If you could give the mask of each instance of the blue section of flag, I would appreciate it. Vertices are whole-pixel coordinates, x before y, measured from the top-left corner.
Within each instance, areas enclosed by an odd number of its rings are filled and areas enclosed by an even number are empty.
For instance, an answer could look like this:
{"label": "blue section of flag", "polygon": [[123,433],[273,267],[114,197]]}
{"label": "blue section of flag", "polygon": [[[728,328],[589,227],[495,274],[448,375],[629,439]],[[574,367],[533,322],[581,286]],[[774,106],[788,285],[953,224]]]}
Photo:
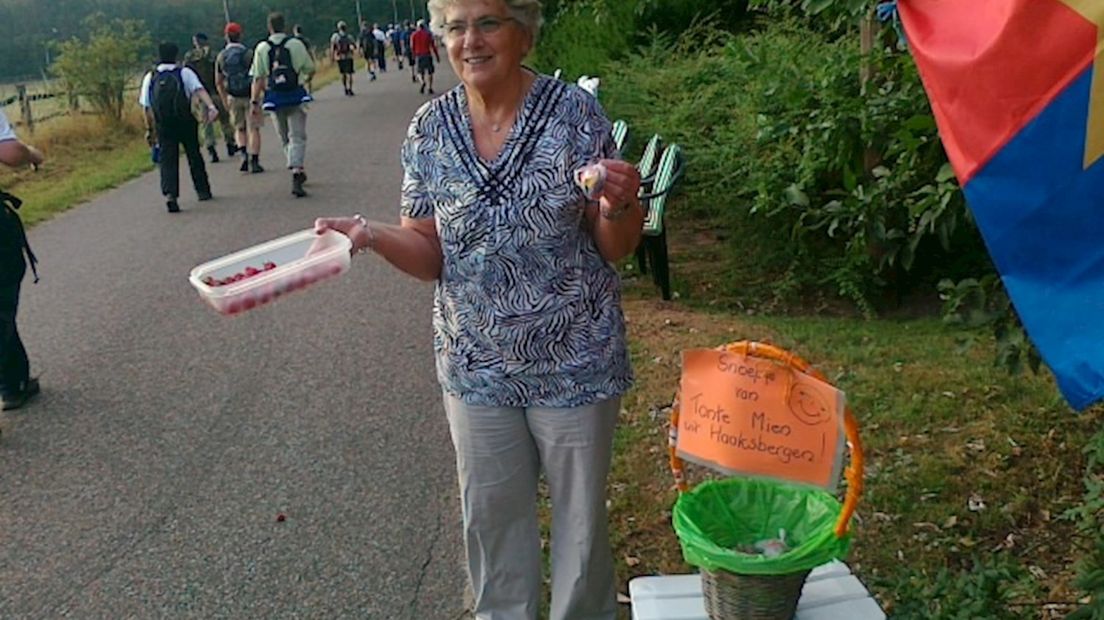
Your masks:
{"label": "blue section of flag", "polygon": [[1104,158],[1085,170],[1083,164],[1092,67],[1061,93],[979,171],[963,189],[995,264],[1027,331],[1057,380],[1061,392],[1074,408],[1081,409],[1104,397]]}

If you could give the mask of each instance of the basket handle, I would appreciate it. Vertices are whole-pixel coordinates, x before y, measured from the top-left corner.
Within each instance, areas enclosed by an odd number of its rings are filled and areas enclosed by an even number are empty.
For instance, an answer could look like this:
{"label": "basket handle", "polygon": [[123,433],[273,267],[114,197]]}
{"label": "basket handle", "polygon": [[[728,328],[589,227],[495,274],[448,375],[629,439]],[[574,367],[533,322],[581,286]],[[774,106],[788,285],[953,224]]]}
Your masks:
{"label": "basket handle", "polygon": [[[842,538],[848,531],[851,519],[856,509],[863,490],[864,459],[858,423],[850,407],[846,405],[844,416],[844,427],[851,458],[844,474],[848,484],[847,492],[835,528],[835,535]],[[827,383],[827,378],[803,359],[788,351],[769,344],[750,341],[741,341],[722,345],[719,349],[731,353],[774,361]],[[676,454],[676,449],[679,419],[679,404],[676,399],[671,408],[668,438],[668,452],[670,465],[677,489],[682,493],[689,490],[685,477],[685,462]]]}

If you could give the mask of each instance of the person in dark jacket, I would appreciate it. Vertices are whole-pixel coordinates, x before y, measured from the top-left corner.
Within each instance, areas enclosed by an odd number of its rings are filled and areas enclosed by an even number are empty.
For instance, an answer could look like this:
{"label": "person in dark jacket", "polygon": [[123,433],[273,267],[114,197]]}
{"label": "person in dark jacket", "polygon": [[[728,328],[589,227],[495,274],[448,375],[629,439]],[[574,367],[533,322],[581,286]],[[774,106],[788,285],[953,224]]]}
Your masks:
{"label": "person in dark jacket", "polygon": [[[18,199],[0,190],[0,394],[3,410],[19,409],[40,392],[38,379],[31,377],[28,357],[16,325],[16,316],[22,281],[27,267],[26,257],[31,259],[32,269],[36,260],[27,243],[25,232],[16,210],[21,205]],[[35,148],[25,144],[17,138],[6,116],[0,110],[0,163],[13,167],[28,165],[37,166],[43,162],[43,155]]]}
{"label": "person in dark jacket", "polygon": [[[198,200],[205,201],[212,198],[208,175],[200,152],[197,121],[193,114],[192,108],[201,104],[205,111],[204,122],[211,123],[217,118],[219,111],[194,70],[177,64],[179,49],[174,43],[164,42],[159,45],[159,63],[154,70],[146,74],[141,85],[138,102],[145,112],[147,139],[151,146],[159,145],[159,160],[161,175],[161,190],[166,199],[168,213],[179,213],[179,150],[183,147]],[[160,92],[180,95],[180,103],[167,110],[160,109],[163,102],[155,92],[159,83],[165,89]],[[176,98],[165,98],[170,101]]]}

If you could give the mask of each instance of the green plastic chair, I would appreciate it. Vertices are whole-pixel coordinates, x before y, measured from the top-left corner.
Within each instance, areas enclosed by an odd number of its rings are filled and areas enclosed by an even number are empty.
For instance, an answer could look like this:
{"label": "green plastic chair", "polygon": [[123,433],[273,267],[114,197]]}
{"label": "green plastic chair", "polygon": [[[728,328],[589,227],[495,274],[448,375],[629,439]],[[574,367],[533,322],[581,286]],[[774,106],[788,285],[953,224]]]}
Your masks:
{"label": "green plastic chair", "polygon": [[650,262],[655,284],[660,287],[663,300],[670,300],[671,296],[666,233],[664,222],[666,200],[684,171],[685,163],[681,147],[676,144],[671,144],[664,149],[648,191],[640,195],[640,200],[645,212],[641,244],[636,254],[641,273],[647,273]]}
{"label": "green plastic chair", "polygon": [[656,165],[662,146],[662,139],[659,134],[654,134],[647,144],[641,157],[636,167],[641,176],[641,195],[647,193],[655,179]]}
{"label": "green plastic chair", "polygon": [[[658,160],[662,150],[662,137],[658,134],[654,134],[649,140],[639,161],[636,166],[641,176],[641,183],[638,195],[641,199],[650,192],[655,179]],[[647,259],[645,246],[642,241],[635,250],[636,262],[641,273],[647,275]],[[642,200],[642,206],[646,209],[648,205]]]}
{"label": "green plastic chair", "polygon": [[620,153],[624,153],[625,148],[628,136],[628,126],[625,121],[619,119],[613,123],[611,131],[615,146]]}

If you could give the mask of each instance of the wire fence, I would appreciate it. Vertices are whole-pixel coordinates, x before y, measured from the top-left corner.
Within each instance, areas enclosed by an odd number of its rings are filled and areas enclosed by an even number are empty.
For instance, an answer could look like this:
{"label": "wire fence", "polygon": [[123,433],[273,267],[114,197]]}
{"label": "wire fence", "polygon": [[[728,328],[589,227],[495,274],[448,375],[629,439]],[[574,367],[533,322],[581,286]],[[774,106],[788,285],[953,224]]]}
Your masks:
{"label": "wire fence", "polygon": [[[32,133],[37,126],[60,117],[88,114],[96,114],[86,100],[78,95],[67,92],[57,83],[42,82],[33,84],[19,83],[9,87],[15,90],[14,94],[0,98],[0,109],[14,126],[23,128]],[[124,88],[124,92],[137,92],[139,85],[135,83]]]}

